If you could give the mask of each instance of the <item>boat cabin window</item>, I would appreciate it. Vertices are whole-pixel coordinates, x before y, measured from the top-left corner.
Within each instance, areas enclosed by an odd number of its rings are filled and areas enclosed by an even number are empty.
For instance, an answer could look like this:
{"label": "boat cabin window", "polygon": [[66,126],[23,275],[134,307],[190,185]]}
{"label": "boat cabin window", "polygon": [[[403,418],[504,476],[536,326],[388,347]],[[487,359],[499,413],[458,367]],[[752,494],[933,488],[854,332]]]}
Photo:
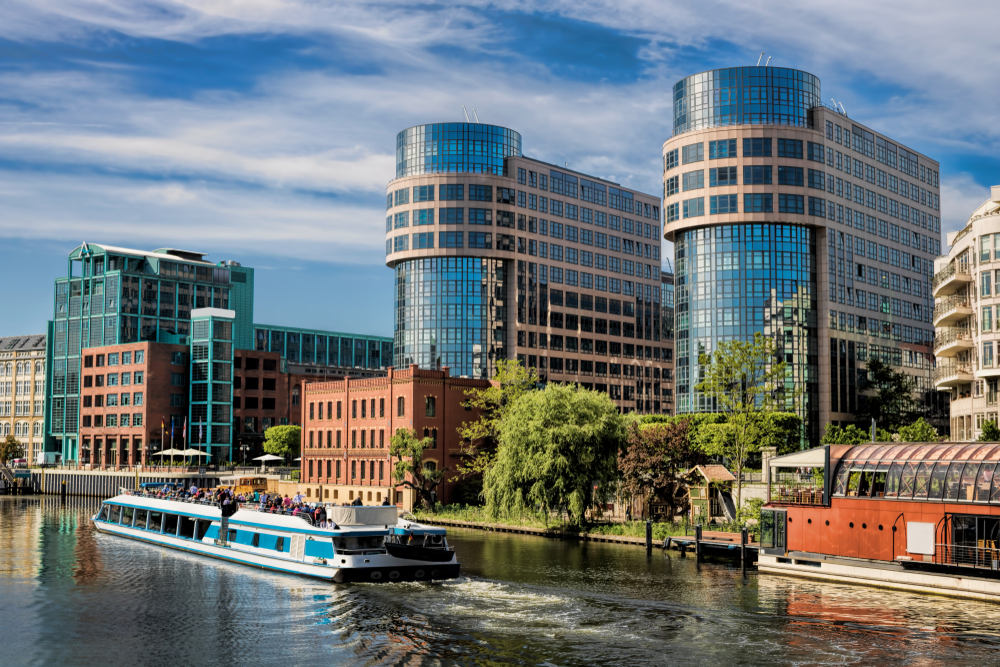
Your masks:
{"label": "boat cabin window", "polygon": [[134,508],[130,507],[122,507],[122,514],[121,523],[122,525],[131,526],[134,516]]}
{"label": "boat cabin window", "polygon": [[255,548],[259,547],[260,539],[260,534],[258,533],[254,533],[251,540],[250,546],[255,547]]}
{"label": "boat cabin window", "polygon": [[147,519],[148,515],[148,511],[143,509],[137,509],[135,518],[134,527],[141,529],[146,529]]}
{"label": "boat cabin window", "polygon": [[155,532],[161,532],[163,517],[163,513],[151,511],[149,513],[148,525],[147,530]]}
{"label": "boat cabin window", "polygon": [[275,550],[280,552],[284,552],[285,538],[283,537],[277,537],[275,545]]}
{"label": "boat cabin window", "polygon": [[110,513],[109,522],[114,523],[119,523],[121,514],[121,507],[117,505],[110,505]]}
{"label": "boat cabin window", "polygon": [[177,515],[171,514],[164,514],[163,529],[163,534],[177,535],[178,519]]}
{"label": "boat cabin window", "polygon": [[181,516],[179,520],[179,536],[186,539],[192,539],[194,536],[195,520],[186,516]]}
{"label": "boat cabin window", "polygon": [[203,519],[199,519],[196,523],[196,527],[195,540],[202,541],[206,535],[211,525],[210,521]]}
{"label": "boat cabin window", "polygon": [[105,504],[101,506],[101,508],[95,520],[102,521],[107,521],[109,514],[109,506]]}
{"label": "boat cabin window", "polygon": [[[953,515],[951,519],[953,544],[958,547],[965,547],[980,550],[990,550],[982,552],[979,557],[997,558],[994,554],[1000,545],[1000,517],[992,517],[961,515]],[[966,554],[955,554],[959,559]]]}

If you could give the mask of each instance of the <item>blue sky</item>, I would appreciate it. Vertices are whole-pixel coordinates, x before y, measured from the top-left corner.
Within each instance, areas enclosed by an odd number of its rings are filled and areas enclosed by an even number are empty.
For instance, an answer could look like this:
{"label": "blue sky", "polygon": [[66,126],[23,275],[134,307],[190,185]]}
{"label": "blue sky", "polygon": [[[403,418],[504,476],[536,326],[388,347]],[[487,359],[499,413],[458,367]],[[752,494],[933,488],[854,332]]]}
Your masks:
{"label": "blue sky", "polygon": [[671,86],[680,77],[706,69],[754,64],[761,50],[772,56],[771,64],[808,70],[821,78],[824,98],[836,97],[853,117],[941,161],[944,230],[957,230],[1000,178],[1000,42],[992,32],[1000,13],[995,3],[861,2],[782,4],[714,0],[692,4],[642,0],[530,3],[519,0],[417,5],[386,2],[94,0],[6,0],[0,25],[0,231],[6,252],[0,267],[4,281],[0,336],[43,331],[52,309],[52,277],[64,274],[66,254],[83,241],[147,248],[170,246],[205,251],[212,260],[232,259],[257,268],[256,321],[388,335],[392,332],[392,272],[384,266],[384,191],[393,174],[394,134],[411,125],[462,119],[461,105],[477,109],[481,120],[519,130],[525,154],[608,178],[651,194],[661,192],[660,149],[670,132]]}

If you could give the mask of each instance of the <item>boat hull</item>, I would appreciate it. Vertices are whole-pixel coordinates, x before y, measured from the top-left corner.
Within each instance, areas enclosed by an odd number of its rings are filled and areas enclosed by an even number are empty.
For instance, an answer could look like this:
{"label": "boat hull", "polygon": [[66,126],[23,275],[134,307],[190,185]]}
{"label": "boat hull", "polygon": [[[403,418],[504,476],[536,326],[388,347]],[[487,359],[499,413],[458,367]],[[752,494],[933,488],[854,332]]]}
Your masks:
{"label": "boat hull", "polygon": [[269,557],[207,542],[150,532],[116,524],[99,521],[93,521],[95,528],[100,532],[203,556],[271,571],[309,577],[337,583],[359,582],[376,583],[391,583],[401,581],[429,581],[456,578],[460,572],[460,563],[403,563],[390,556],[371,557],[369,566],[338,567]]}

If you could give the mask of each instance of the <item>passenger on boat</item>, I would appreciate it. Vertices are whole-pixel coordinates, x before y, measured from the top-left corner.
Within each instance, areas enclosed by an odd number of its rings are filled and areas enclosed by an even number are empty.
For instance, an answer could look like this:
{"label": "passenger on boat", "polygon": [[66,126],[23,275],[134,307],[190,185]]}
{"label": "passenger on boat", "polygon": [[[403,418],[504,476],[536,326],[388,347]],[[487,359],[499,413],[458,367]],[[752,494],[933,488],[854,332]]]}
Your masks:
{"label": "passenger on boat", "polygon": [[351,503],[349,504],[352,506],[363,506],[363,503],[360,496],[359,496]]}

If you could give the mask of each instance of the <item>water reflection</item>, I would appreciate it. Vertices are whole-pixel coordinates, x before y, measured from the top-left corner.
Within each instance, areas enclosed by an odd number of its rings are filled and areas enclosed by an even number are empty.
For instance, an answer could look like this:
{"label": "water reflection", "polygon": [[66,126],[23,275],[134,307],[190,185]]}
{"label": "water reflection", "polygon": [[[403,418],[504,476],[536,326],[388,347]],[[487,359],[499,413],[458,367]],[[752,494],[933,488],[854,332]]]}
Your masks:
{"label": "water reflection", "polygon": [[94,502],[0,498],[0,617],[6,622],[4,656],[19,656],[15,664],[109,665],[476,664],[609,665],[680,664],[984,664],[998,661],[1000,609],[989,604],[772,576],[743,578],[739,569],[723,563],[696,563],[692,558],[616,545],[568,542],[464,530],[453,533],[466,576],[442,584],[331,585],[209,560],[96,533],[89,522]]}

